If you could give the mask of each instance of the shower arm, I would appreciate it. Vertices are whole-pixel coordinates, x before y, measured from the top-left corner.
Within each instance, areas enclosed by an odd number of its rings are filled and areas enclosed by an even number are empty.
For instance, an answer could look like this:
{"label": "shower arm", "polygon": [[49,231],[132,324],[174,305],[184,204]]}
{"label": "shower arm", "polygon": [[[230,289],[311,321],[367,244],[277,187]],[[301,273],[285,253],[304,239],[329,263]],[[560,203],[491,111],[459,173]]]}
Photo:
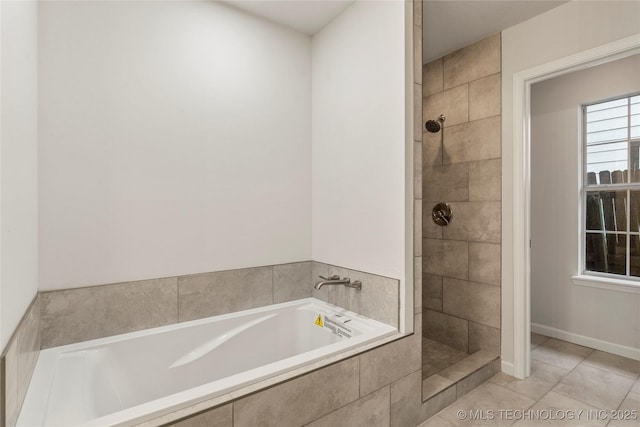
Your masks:
{"label": "shower arm", "polygon": [[425,123],[425,127],[427,131],[431,133],[435,133],[440,132],[441,138],[441,165],[444,161],[444,148],[443,144],[444,124],[445,119],[446,121],[446,117],[444,114],[440,114],[436,120],[429,120]]}

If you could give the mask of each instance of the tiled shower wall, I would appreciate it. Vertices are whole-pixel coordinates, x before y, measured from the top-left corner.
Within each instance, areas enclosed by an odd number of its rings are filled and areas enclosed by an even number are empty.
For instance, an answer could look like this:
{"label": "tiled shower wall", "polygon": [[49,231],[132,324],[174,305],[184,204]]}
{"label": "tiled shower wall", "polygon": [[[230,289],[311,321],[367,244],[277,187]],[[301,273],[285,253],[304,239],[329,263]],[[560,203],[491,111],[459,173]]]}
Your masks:
{"label": "tiled shower wall", "polygon": [[[496,34],[423,66],[423,122],[445,114],[443,147],[440,134],[424,133],[423,160],[423,336],[469,353],[484,349],[500,353],[500,330],[501,182],[501,34]],[[432,207],[440,202],[448,202],[452,208],[453,218],[450,224],[444,227],[437,226],[431,219]]]}

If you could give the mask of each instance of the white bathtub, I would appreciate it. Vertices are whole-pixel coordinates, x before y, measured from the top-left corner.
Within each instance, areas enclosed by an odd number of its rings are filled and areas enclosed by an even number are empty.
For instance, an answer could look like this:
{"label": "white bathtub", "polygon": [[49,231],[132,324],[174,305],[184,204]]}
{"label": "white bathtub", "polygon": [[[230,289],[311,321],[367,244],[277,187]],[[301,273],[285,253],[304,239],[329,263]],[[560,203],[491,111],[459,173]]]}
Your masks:
{"label": "white bathtub", "polygon": [[[16,426],[130,426],[212,398],[388,336],[397,333],[395,328],[312,298],[254,309],[48,349],[41,352]],[[319,315],[324,326],[317,325]]]}

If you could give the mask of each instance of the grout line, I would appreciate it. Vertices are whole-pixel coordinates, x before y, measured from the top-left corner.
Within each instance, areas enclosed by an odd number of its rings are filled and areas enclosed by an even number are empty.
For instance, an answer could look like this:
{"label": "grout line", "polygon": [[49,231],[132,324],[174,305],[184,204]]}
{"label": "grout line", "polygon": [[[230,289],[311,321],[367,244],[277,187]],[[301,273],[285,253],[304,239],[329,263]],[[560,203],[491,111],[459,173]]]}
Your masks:
{"label": "grout line", "polygon": [[[440,239],[436,238],[426,237],[427,239],[438,240],[442,240],[458,242],[475,243],[493,244],[497,245],[501,245],[501,243],[497,243],[492,241],[486,241],[470,240],[452,239],[448,238],[446,239],[444,238]],[[459,202],[462,203],[470,203],[468,202]]]}

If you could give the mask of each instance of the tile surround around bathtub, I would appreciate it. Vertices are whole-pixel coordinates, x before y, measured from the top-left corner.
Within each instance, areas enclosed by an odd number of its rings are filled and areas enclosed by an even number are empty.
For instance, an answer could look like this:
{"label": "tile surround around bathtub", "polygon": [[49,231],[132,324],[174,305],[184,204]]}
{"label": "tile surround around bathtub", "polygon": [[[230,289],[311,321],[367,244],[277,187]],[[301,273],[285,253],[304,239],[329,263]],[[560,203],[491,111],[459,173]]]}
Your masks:
{"label": "tile surround around bathtub", "polygon": [[178,322],[177,295],[177,278],[166,278],[56,291],[41,292],[42,338],[41,348],[47,348],[159,326]]}
{"label": "tile surround around bathtub", "polygon": [[421,372],[419,371],[402,378],[390,385],[390,404],[391,408],[390,419],[390,426],[395,427],[415,426],[419,422],[421,402],[419,387],[421,382]]}
{"label": "tile surround around bathtub", "polygon": [[5,427],[12,427],[16,424],[18,415],[26,394],[40,351],[40,302],[37,295],[25,313],[8,344],[0,361],[0,398],[4,405],[4,413],[0,413],[0,425],[5,419]]}
{"label": "tile surround around bathtub", "polygon": [[182,420],[177,421],[173,423],[168,424],[167,427],[233,427],[233,409],[232,404],[227,404],[220,407],[197,414]]}
{"label": "tile surround around bathtub", "polygon": [[[312,272],[312,263],[309,261],[304,262],[278,265],[273,265],[273,302],[278,303],[311,297],[311,286],[309,286],[309,278]],[[303,284],[308,286],[301,286]]]}
{"label": "tile surround around bathtub", "polygon": [[144,329],[171,324],[178,321],[178,309],[176,299],[176,278],[139,281],[133,286],[127,283],[103,287],[103,294],[105,322],[105,328],[104,332],[108,335],[114,335]]}
{"label": "tile surround around bathtub", "polygon": [[390,422],[390,407],[389,403],[390,395],[390,387],[386,386],[374,392],[325,416],[318,420],[307,425],[307,426],[312,427],[358,426],[377,427],[388,427]]}
{"label": "tile surround around bathtub", "polygon": [[257,267],[251,268],[216,272],[178,277],[178,312],[179,321],[185,321],[208,317],[273,304],[273,267]]}
{"label": "tile surround around bathtub", "polygon": [[379,347],[363,354],[360,357],[360,392],[364,395],[368,394],[387,384],[421,369],[421,345],[422,315],[417,313],[414,317],[415,331],[413,335],[393,342],[387,345]]}
{"label": "tile surround around bathtub", "polygon": [[[326,287],[319,291],[312,289],[318,275],[329,276],[329,265],[308,261],[280,265],[232,270],[184,276],[46,292],[40,293],[41,315],[41,348],[47,348],[159,326],[309,297],[313,296],[397,327],[398,323],[398,281],[342,268],[340,274],[352,276],[352,280],[361,280],[365,285],[364,290],[357,293],[353,290],[339,290],[334,287]],[[375,292],[367,291],[366,285],[374,286]]]}
{"label": "tile surround around bathtub", "polygon": [[4,391],[5,387],[4,361],[0,357],[0,427],[3,423],[3,420],[5,420],[5,413],[4,404],[6,403],[5,398],[5,393]]}
{"label": "tile surround around bathtub", "polygon": [[17,372],[18,390],[18,401],[21,405],[26,395],[29,383],[39,356],[41,339],[40,334],[40,302],[38,297],[36,297],[27,311],[16,333],[18,357]]}
{"label": "tile surround around bathtub", "polygon": [[12,427],[16,424],[20,409],[21,404],[18,400],[18,359],[17,342],[14,342],[8,345],[2,358],[2,376],[4,379],[4,388],[3,393],[5,398],[4,407],[5,422],[4,427]]}
{"label": "tile surround around bathtub", "polygon": [[271,388],[240,399],[233,404],[233,418],[235,427],[252,426],[269,426],[280,427],[304,425],[348,404],[355,401],[359,398],[359,358],[351,358],[284,383],[279,384]]}
{"label": "tile surround around bathtub", "polygon": [[358,280],[362,282],[362,290],[358,290],[341,286],[332,286],[335,288],[336,300],[335,304],[347,309],[395,327],[399,327],[399,281],[394,279],[339,267],[333,266],[329,266],[329,275],[338,275],[342,278],[346,277],[350,278],[352,282]]}

